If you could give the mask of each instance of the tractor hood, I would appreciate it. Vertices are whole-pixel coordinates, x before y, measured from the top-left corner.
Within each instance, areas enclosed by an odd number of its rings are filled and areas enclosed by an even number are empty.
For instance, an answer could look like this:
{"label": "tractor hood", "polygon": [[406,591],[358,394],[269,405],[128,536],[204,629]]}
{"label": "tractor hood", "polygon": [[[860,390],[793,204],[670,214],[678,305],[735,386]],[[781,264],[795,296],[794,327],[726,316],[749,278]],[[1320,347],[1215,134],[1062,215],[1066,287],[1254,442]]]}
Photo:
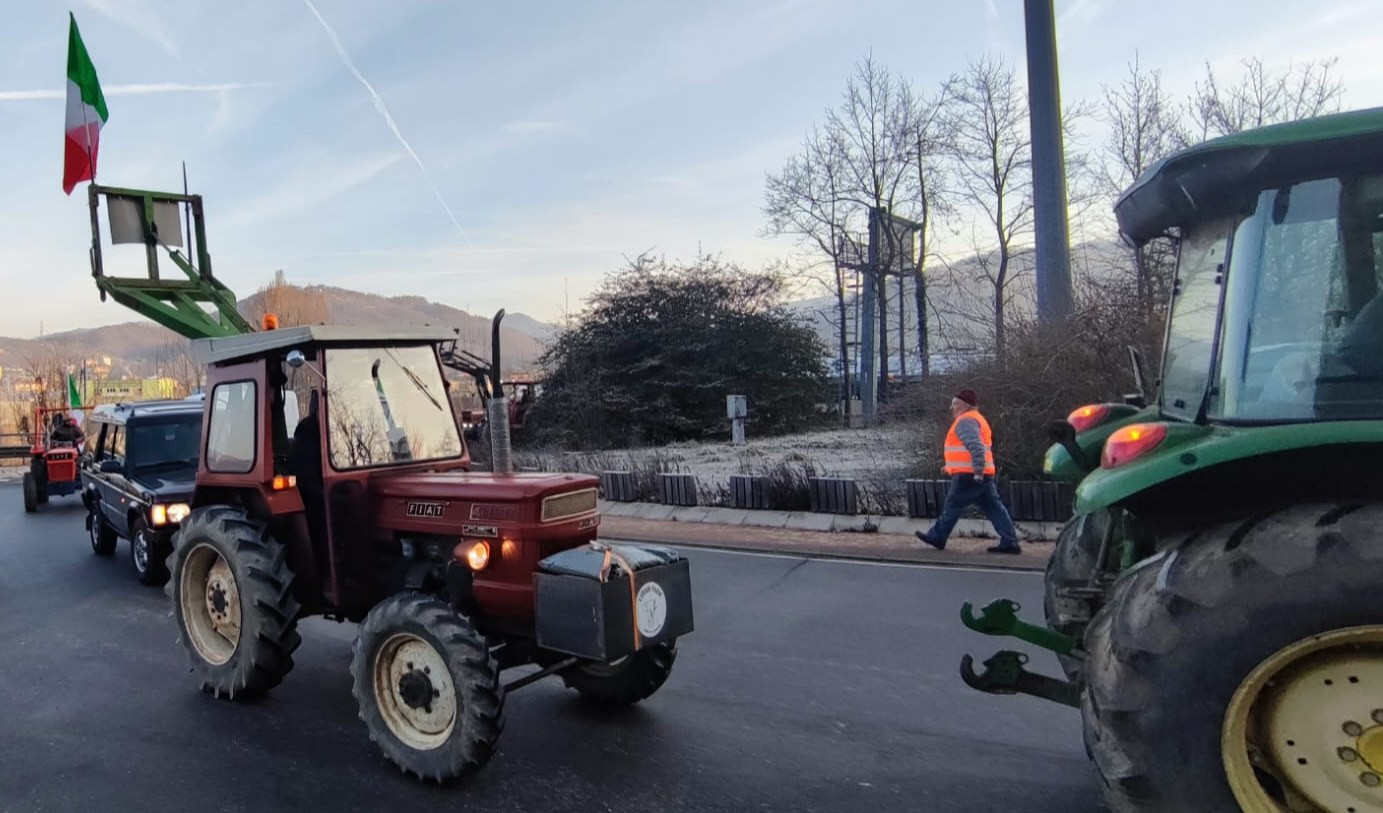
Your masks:
{"label": "tractor hood", "polygon": [[412,472],[373,477],[369,488],[383,515],[420,521],[426,525],[481,521],[493,523],[549,523],[584,515],[593,515],[597,506],[598,477],[589,475],[536,473],[495,474],[458,471],[443,472]]}

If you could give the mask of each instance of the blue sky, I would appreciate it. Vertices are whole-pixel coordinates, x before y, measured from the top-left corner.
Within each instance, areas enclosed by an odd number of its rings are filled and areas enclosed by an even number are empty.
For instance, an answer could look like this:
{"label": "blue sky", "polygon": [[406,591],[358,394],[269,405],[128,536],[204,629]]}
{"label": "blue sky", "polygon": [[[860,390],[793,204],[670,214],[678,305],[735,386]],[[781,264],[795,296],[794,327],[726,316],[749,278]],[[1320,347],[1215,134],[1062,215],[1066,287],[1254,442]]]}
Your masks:
{"label": "blue sky", "polygon": [[[825,107],[835,103],[854,64],[868,54],[924,92],[986,51],[1022,67],[1022,4],[1017,0],[746,0],[488,3],[448,0],[251,0],[217,3],[177,0],[75,0],[8,4],[0,37],[0,335],[27,335],[129,320],[133,314],[98,299],[89,275],[84,187],[68,198],[60,190],[67,11],[74,11],[106,92],[111,118],[103,132],[99,176],[103,183],[179,191],[185,159],[194,191],[205,195],[217,274],[244,296],[283,268],[293,282],[331,284],[384,294],[415,294],[484,314],[502,307],[551,320],[580,302],[606,272],[644,250],[690,259],[699,249],[752,266],[789,255],[791,244],[762,237],[763,174],[778,169]],[[1116,82],[1135,50],[1176,95],[1188,93],[1206,61],[1231,74],[1244,56],[1260,55],[1271,64],[1338,55],[1349,108],[1383,104],[1383,0],[1305,4],[1294,0],[1118,2],[1114,0],[1057,0],[1064,99],[1095,98],[1102,83]],[[336,48],[313,7],[390,112],[415,161]],[[143,256],[137,248],[120,251],[122,267],[136,269]]]}

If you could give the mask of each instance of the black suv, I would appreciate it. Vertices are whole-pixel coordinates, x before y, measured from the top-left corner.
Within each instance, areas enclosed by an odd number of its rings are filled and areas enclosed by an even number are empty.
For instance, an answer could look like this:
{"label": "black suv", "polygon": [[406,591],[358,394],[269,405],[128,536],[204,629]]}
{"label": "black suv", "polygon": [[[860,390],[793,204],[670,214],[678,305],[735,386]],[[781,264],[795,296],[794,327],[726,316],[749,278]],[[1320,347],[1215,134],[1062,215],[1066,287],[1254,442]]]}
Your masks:
{"label": "black suv", "polygon": [[130,540],[131,561],[138,580],[147,585],[161,585],[168,577],[165,560],[171,551],[171,539],[180,522],[187,516],[194,488],[200,453],[203,404],[200,399],[134,402],[96,408],[87,423],[87,448],[81,470],[82,498],[88,509],[87,522],[93,552],[104,557],[114,554],[120,536]]}

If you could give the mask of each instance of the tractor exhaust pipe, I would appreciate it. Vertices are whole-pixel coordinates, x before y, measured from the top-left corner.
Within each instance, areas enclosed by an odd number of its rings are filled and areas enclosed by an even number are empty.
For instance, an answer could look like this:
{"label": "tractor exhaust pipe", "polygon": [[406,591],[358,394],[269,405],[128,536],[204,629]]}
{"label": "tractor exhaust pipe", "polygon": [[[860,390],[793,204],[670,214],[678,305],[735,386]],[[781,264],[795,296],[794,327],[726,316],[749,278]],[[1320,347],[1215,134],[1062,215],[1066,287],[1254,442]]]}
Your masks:
{"label": "tractor exhaust pipe", "polygon": [[487,403],[487,422],[490,433],[492,471],[496,473],[512,473],[514,469],[513,465],[511,435],[509,417],[509,399],[502,386],[500,332],[501,322],[505,315],[504,309],[500,309],[493,318],[492,327],[491,396]]}

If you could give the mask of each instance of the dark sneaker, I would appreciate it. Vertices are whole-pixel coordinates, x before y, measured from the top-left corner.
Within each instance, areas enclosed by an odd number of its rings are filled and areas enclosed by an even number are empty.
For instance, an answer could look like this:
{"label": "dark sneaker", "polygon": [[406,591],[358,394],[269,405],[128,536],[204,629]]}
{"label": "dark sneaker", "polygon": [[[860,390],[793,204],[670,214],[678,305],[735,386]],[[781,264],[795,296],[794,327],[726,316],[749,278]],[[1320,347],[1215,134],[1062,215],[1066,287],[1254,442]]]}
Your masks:
{"label": "dark sneaker", "polygon": [[1017,545],[1002,545],[991,547],[986,549],[988,553],[1009,554],[1021,554],[1021,547]]}
{"label": "dark sneaker", "polygon": [[929,537],[924,532],[918,531],[914,534],[917,539],[930,546],[938,550],[945,550],[946,541],[936,541]]}

